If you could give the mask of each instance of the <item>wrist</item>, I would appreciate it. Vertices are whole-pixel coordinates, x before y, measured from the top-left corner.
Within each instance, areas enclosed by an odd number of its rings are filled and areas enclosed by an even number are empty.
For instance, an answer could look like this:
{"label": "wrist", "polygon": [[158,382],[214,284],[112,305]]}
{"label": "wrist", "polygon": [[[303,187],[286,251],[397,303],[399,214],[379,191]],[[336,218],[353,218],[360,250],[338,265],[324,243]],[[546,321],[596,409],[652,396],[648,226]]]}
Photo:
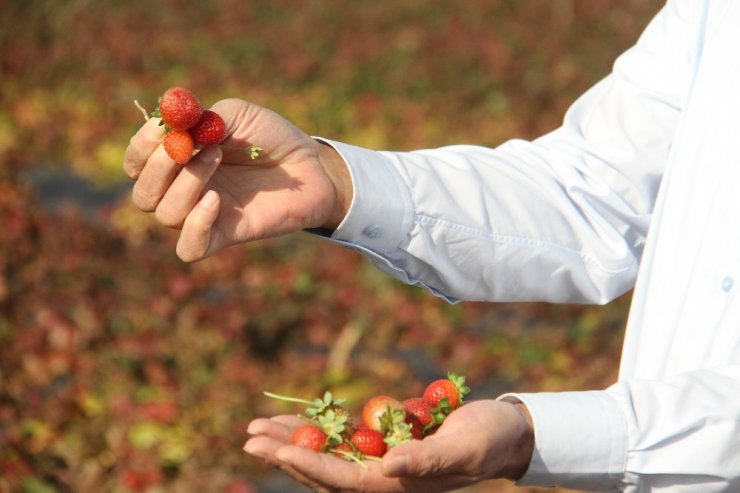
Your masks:
{"label": "wrist", "polygon": [[332,202],[329,206],[329,211],[326,219],[321,227],[332,231],[336,229],[343,220],[347,213],[352,202],[353,194],[353,186],[351,176],[348,168],[344,160],[336,150],[330,145],[318,140],[313,140],[316,144],[317,159],[333,187],[333,193]]}
{"label": "wrist", "polygon": [[511,404],[520,417],[520,433],[519,438],[516,442],[511,455],[511,462],[504,472],[504,477],[511,480],[516,481],[523,477],[526,473],[530,464],[534,450],[534,426],[532,417],[526,405],[522,402],[513,398],[505,398],[503,401]]}

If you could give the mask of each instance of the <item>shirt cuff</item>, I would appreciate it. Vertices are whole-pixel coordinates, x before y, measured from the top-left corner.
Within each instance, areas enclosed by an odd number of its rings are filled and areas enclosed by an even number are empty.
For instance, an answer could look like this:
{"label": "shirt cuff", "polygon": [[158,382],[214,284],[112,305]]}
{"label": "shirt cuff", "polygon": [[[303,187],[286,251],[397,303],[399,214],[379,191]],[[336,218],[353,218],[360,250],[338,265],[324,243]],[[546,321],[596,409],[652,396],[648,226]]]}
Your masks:
{"label": "shirt cuff", "polygon": [[526,405],[533,419],[535,435],[535,448],[528,472],[516,483],[525,486],[557,486],[588,491],[608,491],[616,489],[624,474],[626,458],[626,422],[618,408],[617,402],[605,392],[597,391],[583,392],[529,393],[506,394],[498,399],[516,398]]}
{"label": "shirt cuff", "polygon": [[405,240],[412,225],[414,212],[410,194],[398,173],[388,159],[380,152],[321,138],[313,137],[333,147],[347,164],[353,185],[353,197],[348,213],[331,236],[332,239],[365,247],[365,249],[382,254],[393,251]]}

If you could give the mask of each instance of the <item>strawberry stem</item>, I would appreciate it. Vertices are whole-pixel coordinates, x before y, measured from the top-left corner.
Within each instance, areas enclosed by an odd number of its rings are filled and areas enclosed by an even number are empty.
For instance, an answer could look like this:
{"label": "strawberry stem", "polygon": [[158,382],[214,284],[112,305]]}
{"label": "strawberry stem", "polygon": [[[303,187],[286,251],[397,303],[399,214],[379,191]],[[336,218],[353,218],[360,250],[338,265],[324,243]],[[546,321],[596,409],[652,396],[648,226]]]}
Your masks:
{"label": "strawberry stem", "polygon": [[149,116],[147,111],[139,104],[138,100],[135,99],[134,102],[135,106],[141,111],[144,117],[145,121],[148,121],[150,117]]}
{"label": "strawberry stem", "polygon": [[329,449],[329,452],[335,453],[341,455],[346,459],[351,460],[355,462],[365,469],[369,469],[367,465],[363,461],[363,460],[357,457],[354,453],[342,450],[334,449]]}
{"label": "strawberry stem", "polygon": [[293,397],[280,395],[267,391],[262,392],[264,395],[272,398],[289,402],[299,403],[309,405],[313,405],[315,402],[304,399]]}

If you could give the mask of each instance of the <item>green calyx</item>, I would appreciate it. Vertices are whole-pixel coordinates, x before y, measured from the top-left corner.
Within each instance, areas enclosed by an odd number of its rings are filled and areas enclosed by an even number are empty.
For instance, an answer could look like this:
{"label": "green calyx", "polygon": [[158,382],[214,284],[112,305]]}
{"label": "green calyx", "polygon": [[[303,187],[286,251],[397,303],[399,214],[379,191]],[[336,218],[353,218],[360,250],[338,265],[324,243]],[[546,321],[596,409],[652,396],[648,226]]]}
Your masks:
{"label": "green calyx", "polygon": [[328,410],[323,414],[317,417],[317,421],[322,430],[327,434],[330,446],[335,446],[343,442],[347,424],[348,416],[335,413],[333,410]]}
{"label": "green calyx", "polygon": [[405,442],[411,441],[413,437],[410,424],[405,421],[405,410],[394,408],[388,406],[385,412],[381,415],[379,419],[381,427],[381,432],[384,437],[384,442],[391,448]]}
{"label": "green calyx", "polygon": [[449,372],[447,376],[449,380],[453,383],[458,391],[459,397],[459,405],[463,404],[464,396],[470,393],[471,390],[469,386],[466,385],[465,381],[465,377],[457,374],[453,372]]}

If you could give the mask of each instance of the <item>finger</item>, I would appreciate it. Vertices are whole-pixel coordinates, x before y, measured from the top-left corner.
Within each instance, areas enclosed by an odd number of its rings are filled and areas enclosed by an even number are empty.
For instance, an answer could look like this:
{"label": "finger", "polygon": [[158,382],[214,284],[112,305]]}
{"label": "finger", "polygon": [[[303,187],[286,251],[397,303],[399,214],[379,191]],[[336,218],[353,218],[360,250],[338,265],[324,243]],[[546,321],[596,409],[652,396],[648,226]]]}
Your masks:
{"label": "finger", "polygon": [[389,477],[398,478],[405,486],[417,488],[423,486],[425,491],[447,491],[487,479],[477,466],[467,467],[477,462],[470,454],[465,442],[461,442],[457,436],[446,436],[442,437],[432,436],[420,441],[413,441],[405,443],[391,449],[384,457],[382,463],[383,474]]}
{"label": "finger", "polygon": [[298,481],[313,488],[318,491],[324,490],[329,491],[325,486],[299,472],[292,467],[282,462],[276,458],[276,454],[279,449],[285,446],[285,443],[267,436],[258,435],[249,439],[246,443],[243,448],[247,453],[263,460],[273,466],[277,467]]}
{"label": "finger", "polygon": [[425,477],[456,474],[461,472],[459,465],[455,459],[458,455],[455,450],[457,449],[456,444],[446,439],[439,439],[435,437],[429,437],[422,441],[414,441],[402,444],[392,449],[387,453],[382,462],[384,474],[390,477]]}
{"label": "finger", "polygon": [[276,455],[278,451],[289,443],[293,430],[299,425],[304,423],[300,418],[294,415],[281,415],[269,419],[259,418],[252,421],[249,425],[247,431],[253,436],[247,440],[243,449],[249,454],[260,458],[277,467],[301,483],[308,486],[318,492],[328,492],[335,490],[331,487],[321,483],[297,470],[293,467],[277,459]]}
{"label": "finger", "polygon": [[270,420],[284,425],[292,429],[294,429],[299,426],[300,426],[306,422],[297,415],[278,415],[270,418]]}
{"label": "finger", "polygon": [[335,489],[351,491],[385,491],[389,492],[404,491],[399,479],[386,477],[382,474],[380,464],[375,462],[364,462],[364,467],[352,461],[348,461],[326,453],[319,453],[303,448],[295,446],[284,446],[276,451],[276,458],[296,472],[304,477],[309,478],[317,484],[330,486]]}
{"label": "finger", "polygon": [[215,191],[209,190],[187,216],[184,222],[176,248],[176,253],[180,259],[186,262],[193,262],[204,258],[215,250],[216,246],[212,245],[213,227],[218,217],[220,206],[220,197]]}
{"label": "finger", "polygon": [[132,197],[134,204],[142,210],[148,212],[154,211],[170,185],[179,172],[183,169],[183,166],[178,164],[168,156],[163,147],[160,144],[149,157],[146,163],[140,171],[132,192]]}
{"label": "finger", "polygon": [[221,152],[219,148],[214,146],[208,146],[200,151],[176,176],[157,205],[155,212],[157,220],[163,225],[175,228],[181,227],[187,215],[201,198],[205,186],[217,168],[221,160]]}
{"label": "finger", "polygon": [[247,432],[252,435],[265,435],[289,444],[293,430],[298,426],[303,423],[299,417],[291,415],[280,415],[269,419],[265,418],[258,418],[254,420],[248,425]]}
{"label": "finger", "polygon": [[248,439],[243,448],[244,451],[251,455],[261,458],[274,465],[280,464],[280,461],[276,459],[276,454],[279,449],[285,445],[285,443],[265,435],[258,435]]}
{"label": "finger", "polygon": [[123,166],[125,173],[132,179],[138,178],[148,159],[162,141],[163,129],[159,124],[159,119],[155,118],[150,118],[134,135],[131,139],[124,155]]}

